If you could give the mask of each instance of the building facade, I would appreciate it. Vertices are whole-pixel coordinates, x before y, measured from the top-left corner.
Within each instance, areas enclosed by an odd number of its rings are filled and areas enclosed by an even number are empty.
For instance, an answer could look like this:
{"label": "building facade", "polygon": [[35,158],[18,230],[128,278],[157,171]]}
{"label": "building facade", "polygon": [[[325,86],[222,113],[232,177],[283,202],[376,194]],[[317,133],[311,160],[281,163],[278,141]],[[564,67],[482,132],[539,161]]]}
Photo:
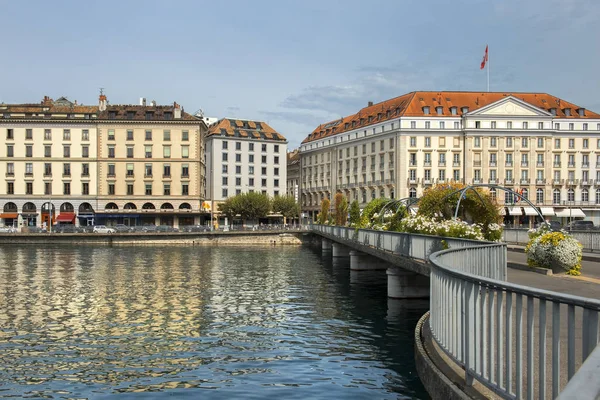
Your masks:
{"label": "building facade", "polygon": [[235,119],[221,119],[209,127],[208,134],[206,138],[206,158],[207,198],[212,199],[210,207],[215,214],[218,210],[218,203],[231,196],[251,191],[260,192],[271,196],[282,195],[286,193],[287,166],[287,141],[284,136],[277,132],[265,122]]}
{"label": "building facade", "polygon": [[82,106],[62,98],[55,101],[46,96],[40,104],[0,104],[0,141],[1,152],[0,175],[6,180],[0,188],[1,224],[19,228],[48,226],[50,222],[83,225],[126,223],[131,226],[146,223],[175,225],[200,223],[201,215],[208,215],[200,208],[203,198],[203,137],[206,132],[206,124],[183,111],[177,106],[109,106],[105,95],[101,95],[97,106]]}
{"label": "building facade", "polygon": [[[315,217],[321,200],[339,191],[363,204],[377,197],[401,198],[420,197],[425,189],[436,183],[451,182],[498,184],[522,193],[547,217],[562,220],[579,217],[600,222],[600,115],[549,94],[541,93],[413,92],[378,104],[371,103],[356,114],[321,125],[304,140],[301,146],[301,204],[303,211]],[[506,206],[507,222],[518,226],[530,225],[537,211],[509,193],[492,191],[499,203]]]}
{"label": "building facade", "polygon": [[293,196],[297,203],[299,203],[300,179],[300,154],[298,149],[292,151],[287,153],[287,176],[286,195]]}

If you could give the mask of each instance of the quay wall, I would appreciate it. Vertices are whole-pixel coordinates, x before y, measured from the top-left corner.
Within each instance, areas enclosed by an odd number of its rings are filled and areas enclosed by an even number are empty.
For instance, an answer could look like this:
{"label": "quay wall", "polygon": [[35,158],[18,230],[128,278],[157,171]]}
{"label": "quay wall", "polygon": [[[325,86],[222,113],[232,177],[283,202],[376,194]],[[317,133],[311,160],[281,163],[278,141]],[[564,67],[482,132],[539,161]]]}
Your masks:
{"label": "quay wall", "polygon": [[0,234],[0,246],[13,245],[48,245],[53,244],[127,246],[144,245],[180,245],[184,246],[223,245],[253,246],[284,245],[300,245],[310,240],[310,234],[302,231],[269,231],[265,232],[255,231],[245,232],[217,232],[195,233],[150,233],[96,234],[91,233],[57,234]]}

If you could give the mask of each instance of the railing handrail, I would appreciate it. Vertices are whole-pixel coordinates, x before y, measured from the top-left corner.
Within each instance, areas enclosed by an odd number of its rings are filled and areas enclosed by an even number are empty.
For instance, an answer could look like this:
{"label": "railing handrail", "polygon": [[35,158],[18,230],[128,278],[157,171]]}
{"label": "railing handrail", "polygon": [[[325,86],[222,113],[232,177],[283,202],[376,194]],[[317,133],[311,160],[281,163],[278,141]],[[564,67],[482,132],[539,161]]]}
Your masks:
{"label": "railing handrail", "polygon": [[430,261],[434,266],[443,270],[447,274],[475,283],[479,283],[517,294],[522,294],[551,301],[559,301],[564,304],[577,306],[600,311],[600,300],[550,291],[493,279],[475,275],[448,267],[442,265],[440,258],[450,253],[497,246],[495,243],[490,245],[476,246],[460,248],[448,249],[436,252],[430,255]]}

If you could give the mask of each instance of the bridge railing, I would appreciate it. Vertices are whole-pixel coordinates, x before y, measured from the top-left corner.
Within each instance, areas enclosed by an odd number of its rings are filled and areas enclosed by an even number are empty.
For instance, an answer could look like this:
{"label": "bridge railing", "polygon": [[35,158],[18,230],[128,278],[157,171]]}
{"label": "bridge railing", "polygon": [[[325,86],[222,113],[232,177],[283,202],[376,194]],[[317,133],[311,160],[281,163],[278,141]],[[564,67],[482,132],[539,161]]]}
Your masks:
{"label": "bridge railing", "polygon": [[431,255],[431,274],[430,325],[433,336],[440,347],[465,370],[465,378],[468,384],[475,378],[504,398],[556,398],[581,365],[596,348],[599,338],[600,301],[523,286],[485,277],[472,272],[476,270],[464,265],[491,264],[491,268],[497,268],[502,261],[498,254],[502,244],[477,246],[444,250]]}
{"label": "bridge railing", "polygon": [[[584,251],[595,252],[600,251],[600,231],[573,231],[569,233],[582,244]],[[508,243],[525,245],[529,242],[528,229],[510,229],[508,228],[503,230],[503,240]]]}
{"label": "bridge railing", "polygon": [[[313,225],[312,229],[334,238],[353,242],[361,245],[375,248],[396,255],[420,260],[426,262],[433,253],[447,248],[451,249],[487,245],[491,243],[466,239],[453,238],[398,232],[383,231],[324,225]],[[507,275],[506,256],[506,248],[505,244],[498,244],[494,252],[497,262],[489,263],[482,259],[473,258],[463,265],[464,271],[474,274],[498,280],[506,280]]]}

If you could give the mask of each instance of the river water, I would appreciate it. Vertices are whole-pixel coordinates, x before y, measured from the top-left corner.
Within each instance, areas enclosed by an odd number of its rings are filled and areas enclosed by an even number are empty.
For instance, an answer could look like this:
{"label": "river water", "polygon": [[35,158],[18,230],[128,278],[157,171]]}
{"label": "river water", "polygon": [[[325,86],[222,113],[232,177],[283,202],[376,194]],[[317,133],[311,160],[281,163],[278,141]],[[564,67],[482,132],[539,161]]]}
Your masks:
{"label": "river water", "polygon": [[428,308],[428,302],[387,300],[385,271],[350,273],[347,259],[333,261],[310,247],[37,247],[0,247],[0,397],[67,398],[162,398],[168,395],[178,398],[335,399],[367,398],[372,399],[428,398],[415,372],[413,347],[414,325]]}

